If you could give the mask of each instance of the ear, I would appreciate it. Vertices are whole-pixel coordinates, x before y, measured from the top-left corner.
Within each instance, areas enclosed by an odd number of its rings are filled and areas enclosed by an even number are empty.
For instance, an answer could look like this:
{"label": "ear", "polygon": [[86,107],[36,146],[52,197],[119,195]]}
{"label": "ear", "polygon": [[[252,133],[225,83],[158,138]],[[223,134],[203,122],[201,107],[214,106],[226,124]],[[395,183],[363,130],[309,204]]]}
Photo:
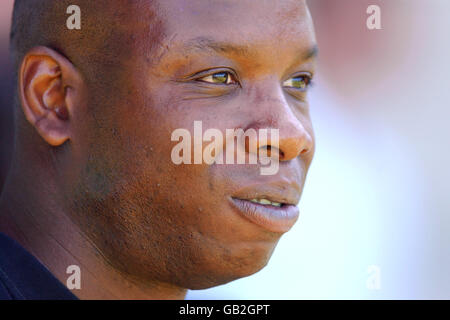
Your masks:
{"label": "ear", "polygon": [[39,134],[46,142],[52,146],[59,146],[71,138],[71,116],[74,111],[75,100],[75,96],[82,86],[82,78],[71,62],[55,51],[46,47],[37,47],[30,50],[24,57],[20,68],[19,79],[19,93],[24,114],[29,123],[36,129]]}

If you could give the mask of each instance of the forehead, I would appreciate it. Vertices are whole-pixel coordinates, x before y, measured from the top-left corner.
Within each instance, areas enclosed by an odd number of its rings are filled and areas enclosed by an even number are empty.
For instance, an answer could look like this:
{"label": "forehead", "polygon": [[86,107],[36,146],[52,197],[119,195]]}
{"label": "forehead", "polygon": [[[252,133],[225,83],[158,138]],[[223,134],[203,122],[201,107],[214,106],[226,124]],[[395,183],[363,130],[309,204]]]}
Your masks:
{"label": "forehead", "polygon": [[[275,32],[286,31],[284,32],[296,31],[309,22],[309,15],[306,4],[304,0],[188,0],[163,0],[158,2],[158,7],[167,19],[168,27],[175,29],[190,27],[184,31],[198,32],[197,28],[207,28],[212,32],[222,32],[225,30],[243,31],[243,30],[263,32]],[[269,25],[271,30],[266,30]]]}
{"label": "forehead", "polygon": [[167,42],[167,48],[174,49],[187,46],[191,49],[196,46],[196,42],[202,43],[231,44],[236,48],[248,49],[250,46],[259,51],[278,49],[287,50],[306,51],[315,44],[313,26],[310,15],[304,0],[171,0],[162,0],[158,2],[157,11],[164,23],[165,42]]}

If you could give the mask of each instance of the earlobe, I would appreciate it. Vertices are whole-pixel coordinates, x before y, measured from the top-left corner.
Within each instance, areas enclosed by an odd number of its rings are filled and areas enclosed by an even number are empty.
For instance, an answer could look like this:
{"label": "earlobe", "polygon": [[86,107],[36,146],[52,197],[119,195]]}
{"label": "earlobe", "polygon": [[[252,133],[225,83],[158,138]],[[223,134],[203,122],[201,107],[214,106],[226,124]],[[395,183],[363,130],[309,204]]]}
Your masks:
{"label": "earlobe", "polygon": [[23,59],[20,70],[19,77],[19,92],[23,111],[27,120],[37,131],[42,138],[49,144],[53,146],[59,146],[71,138],[70,128],[71,105],[67,100],[67,88],[76,86],[78,81],[72,81],[79,78],[77,72],[71,63],[64,57],[55,51],[45,47],[38,47],[29,51]]}

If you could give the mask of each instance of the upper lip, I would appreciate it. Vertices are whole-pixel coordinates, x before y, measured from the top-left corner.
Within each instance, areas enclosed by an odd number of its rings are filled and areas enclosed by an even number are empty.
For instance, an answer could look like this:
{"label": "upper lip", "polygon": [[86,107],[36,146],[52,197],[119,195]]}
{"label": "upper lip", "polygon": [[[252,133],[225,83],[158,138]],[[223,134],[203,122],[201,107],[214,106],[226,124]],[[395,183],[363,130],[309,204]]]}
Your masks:
{"label": "upper lip", "polygon": [[297,205],[300,199],[301,193],[301,189],[298,183],[285,179],[267,183],[262,183],[244,187],[240,189],[232,195],[232,198],[235,198],[243,200],[262,199],[266,199],[272,202],[276,202],[288,205]]}

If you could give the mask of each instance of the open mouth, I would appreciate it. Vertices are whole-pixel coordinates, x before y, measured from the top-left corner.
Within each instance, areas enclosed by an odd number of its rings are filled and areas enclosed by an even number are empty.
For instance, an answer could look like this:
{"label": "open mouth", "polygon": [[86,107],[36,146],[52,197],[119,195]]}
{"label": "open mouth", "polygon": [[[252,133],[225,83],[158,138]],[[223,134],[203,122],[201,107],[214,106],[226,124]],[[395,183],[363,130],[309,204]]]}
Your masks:
{"label": "open mouth", "polygon": [[280,202],[273,201],[266,198],[253,198],[249,199],[231,198],[231,201],[234,208],[241,216],[261,227],[269,231],[279,233],[287,232],[295,223],[299,215],[299,210],[296,205]]}
{"label": "open mouth", "polygon": [[[283,177],[277,177],[276,180],[245,186],[235,191],[229,198],[230,203],[233,209],[242,217],[267,231],[278,233],[283,233],[288,231],[295,223],[299,215],[299,209],[297,205],[300,199],[301,192],[300,183],[296,180]],[[294,178],[296,173],[289,174]]]}
{"label": "open mouth", "polygon": [[[255,203],[257,203],[263,205],[268,205],[276,207],[281,207],[287,204],[284,203],[276,202],[268,200],[268,199],[263,198],[261,199],[251,199],[248,201]],[[246,199],[242,199],[240,200],[244,200]]]}

